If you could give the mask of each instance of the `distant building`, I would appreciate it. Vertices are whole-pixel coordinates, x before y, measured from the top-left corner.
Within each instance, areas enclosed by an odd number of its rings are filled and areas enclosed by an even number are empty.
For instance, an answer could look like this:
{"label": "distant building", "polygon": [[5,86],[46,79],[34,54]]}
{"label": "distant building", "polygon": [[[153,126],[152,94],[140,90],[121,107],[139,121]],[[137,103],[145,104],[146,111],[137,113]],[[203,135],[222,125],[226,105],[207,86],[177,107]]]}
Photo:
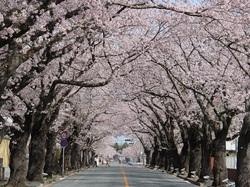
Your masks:
{"label": "distant building", "polygon": [[4,137],[0,140],[0,157],[2,161],[2,167],[9,167],[10,152],[9,148],[10,140],[10,138],[6,136]]}
{"label": "distant building", "polygon": [[[9,178],[10,172],[9,164],[10,160],[10,151],[9,147],[10,143],[10,138],[11,137],[7,136],[6,130],[5,128],[1,128],[0,131],[0,180],[7,180],[5,179]],[[6,125],[11,125],[13,122],[13,120],[10,116],[6,115],[2,115],[4,114],[0,115],[0,122]]]}
{"label": "distant building", "polygon": [[235,181],[237,178],[237,159],[238,143],[238,137],[233,139],[232,140],[226,141],[226,152],[227,150],[226,159],[226,165],[228,169],[228,178],[231,180]]}

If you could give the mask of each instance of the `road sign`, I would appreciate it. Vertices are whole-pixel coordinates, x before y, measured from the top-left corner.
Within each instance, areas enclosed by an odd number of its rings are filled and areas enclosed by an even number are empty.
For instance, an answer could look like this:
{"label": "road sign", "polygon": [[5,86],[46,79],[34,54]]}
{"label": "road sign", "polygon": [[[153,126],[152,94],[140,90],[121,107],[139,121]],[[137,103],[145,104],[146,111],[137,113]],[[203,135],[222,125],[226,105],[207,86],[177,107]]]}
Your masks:
{"label": "road sign", "polygon": [[68,143],[67,139],[61,139],[61,140],[60,144],[62,148],[63,148],[67,147]]}
{"label": "road sign", "polygon": [[67,141],[68,136],[66,131],[63,131],[61,134],[61,139],[60,144],[62,148],[63,148],[67,147],[68,143],[68,139]]}

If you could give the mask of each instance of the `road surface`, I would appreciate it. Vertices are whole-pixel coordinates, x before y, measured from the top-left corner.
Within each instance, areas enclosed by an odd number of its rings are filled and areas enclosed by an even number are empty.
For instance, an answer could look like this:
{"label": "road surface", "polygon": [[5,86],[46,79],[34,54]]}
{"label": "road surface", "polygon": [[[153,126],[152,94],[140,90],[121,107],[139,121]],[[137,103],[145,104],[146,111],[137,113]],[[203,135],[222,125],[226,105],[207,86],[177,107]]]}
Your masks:
{"label": "road surface", "polygon": [[51,186],[54,187],[193,187],[195,186],[183,180],[171,175],[168,175],[159,171],[155,171],[145,168],[126,166],[113,166],[109,167],[103,167],[91,168],[87,170],[82,171],[72,176],[66,178]]}

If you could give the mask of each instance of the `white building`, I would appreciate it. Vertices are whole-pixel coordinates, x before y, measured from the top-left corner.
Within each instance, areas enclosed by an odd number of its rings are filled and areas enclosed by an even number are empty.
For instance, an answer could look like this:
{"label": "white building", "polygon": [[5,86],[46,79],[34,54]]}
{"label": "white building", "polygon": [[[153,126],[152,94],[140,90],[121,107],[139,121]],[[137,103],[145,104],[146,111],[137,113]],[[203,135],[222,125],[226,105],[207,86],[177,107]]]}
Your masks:
{"label": "white building", "polygon": [[237,158],[238,142],[238,137],[234,139],[229,141],[226,141],[226,152],[227,150],[226,162],[227,168],[232,169],[236,169],[237,165]]}

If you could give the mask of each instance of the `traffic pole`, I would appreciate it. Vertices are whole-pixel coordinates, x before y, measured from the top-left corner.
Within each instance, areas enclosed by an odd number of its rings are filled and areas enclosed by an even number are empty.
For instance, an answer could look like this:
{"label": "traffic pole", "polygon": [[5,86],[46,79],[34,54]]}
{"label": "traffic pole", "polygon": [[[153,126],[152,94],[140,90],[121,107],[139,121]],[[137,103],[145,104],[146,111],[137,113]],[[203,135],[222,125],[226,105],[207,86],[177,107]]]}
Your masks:
{"label": "traffic pole", "polygon": [[65,147],[63,147],[62,150],[62,177],[64,177],[64,157]]}

